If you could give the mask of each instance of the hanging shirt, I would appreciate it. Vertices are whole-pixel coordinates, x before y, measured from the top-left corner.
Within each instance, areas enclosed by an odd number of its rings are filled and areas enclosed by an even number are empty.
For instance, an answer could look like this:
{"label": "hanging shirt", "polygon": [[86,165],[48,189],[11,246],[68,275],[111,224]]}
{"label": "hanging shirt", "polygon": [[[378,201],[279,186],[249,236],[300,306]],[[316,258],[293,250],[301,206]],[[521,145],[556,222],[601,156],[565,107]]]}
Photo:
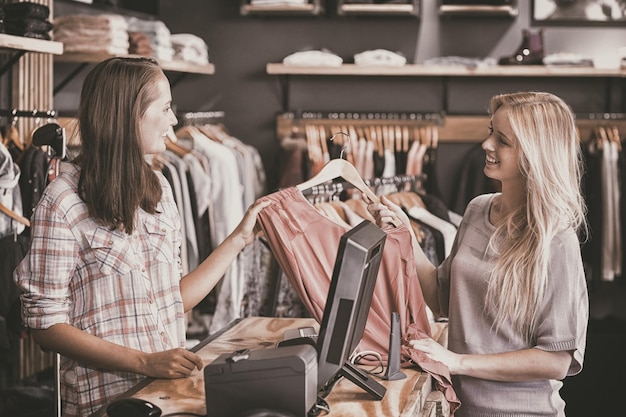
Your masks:
{"label": "hanging shirt", "polygon": [[[113,343],[146,352],[156,352],[185,346],[185,327],[183,306],[179,285],[181,277],[180,253],[181,239],[181,224],[170,186],[162,174],[156,173],[163,188],[163,195],[154,215],[139,209],[137,213],[137,226],[132,235],[102,226],[88,214],[88,208],[78,195],[79,170],[74,164],[62,163],[60,174],[46,189],[32,217],[31,249],[15,271],[15,280],[24,292],[22,299],[22,315],[27,328],[46,329],[56,324],[69,324],[85,332]],[[143,376],[126,372],[103,371],[62,357],[60,367],[64,417],[90,415],[142,380]]]}
{"label": "hanging shirt", "polygon": [[[268,200],[274,202],[260,212],[258,220],[277,261],[309,312],[317,321],[321,322],[341,236],[350,229],[340,225],[325,217],[310,204],[295,186],[261,197],[262,202]],[[409,230],[404,226],[385,229],[387,235],[379,272],[363,337],[358,350],[371,350],[381,353],[385,364],[387,360],[391,312],[399,312],[403,340],[402,361],[404,366],[409,366],[412,361],[433,375],[451,403],[459,403],[449,383],[450,376],[447,367],[439,362],[428,359],[423,353],[408,347],[408,341],[430,336],[430,324],[428,320],[425,303],[414,265],[413,249]]]}
{"label": "hanging shirt", "polygon": [[[0,141],[0,204],[17,215],[22,217],[22,204],[21,191],[18,185],[20,177],[20,170],[18,165],[14,163],[12,158],[7,148]],[[15,220],[4,213],[0,212],[0,238],[6,236],[12,235],[16,236],[24,231],[25,225]]]}

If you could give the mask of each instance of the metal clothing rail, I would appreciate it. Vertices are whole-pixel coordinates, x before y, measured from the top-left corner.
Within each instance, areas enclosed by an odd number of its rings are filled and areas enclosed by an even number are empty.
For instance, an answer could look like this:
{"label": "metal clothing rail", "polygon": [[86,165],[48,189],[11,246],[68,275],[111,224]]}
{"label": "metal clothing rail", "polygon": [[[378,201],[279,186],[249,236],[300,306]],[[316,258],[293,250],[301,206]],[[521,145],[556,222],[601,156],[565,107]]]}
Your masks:
{"label": "metal clothing rail", "polygon": [[176,115],[179,121],[180,126],[196,125],[203,124],[214,123],[218,121],[223,121],[225,118],[225,111],[199,111],[197,112],[177,112]]}
{"label": "metal clothing rail", "polygon": [[422,113],[424,112],[334,112],[312,111],[301,111],[297,112],[289,112],[283,113],[283,116],[296,120],[315,120],[346,121],[354,122],[363,121],[402,121],[429,122],[437,124],[442,124],[444,120],[444,114],[440,112]]}
{"label": "metal clothing rail", "polygon": [[[346,181],[341,181],[339,177],[337,181],[313,186],[310,188],[302,190],[302,194],[306,197],[322,196],[329,195],[338,195],[345,191],[356,188],[354,185]],[[398,175],[391,177],[383,177],[364,180],[364,183],[369,187],[375,188],[385,185],[392,185],[401,186],[408,183],[415,183],[427,180],[427,174],[422,174],[420,175]]]}
{"label": "metal clothing rail", "polygon": [[54,110],[36,110],[38,109],[30,110],[4,109],[0,109],[0,116],[13,117],[20,117],[43,118],[53,118],[57,116],[57,112]]}
{"label": "metal clothing rail", "polygon": [[586,143],[593,139],[596,135],[596,129],[601,127],[608,128],[616,128],[621,131],[620,136],[623,137],[623,134],[626,129],[626,113],[614,113],[606,112],[604,113],[596,113],[576,114],[576,126],[578,130],[579,137],[582,142]]}
{"label": "metal clothing rail", "polygon": [[576,114],[576,121],[585,120],[608,121],[614,121],[618,120],[621,121],[626,120],[626,113],[603,112],[601,113],[586,113]]}

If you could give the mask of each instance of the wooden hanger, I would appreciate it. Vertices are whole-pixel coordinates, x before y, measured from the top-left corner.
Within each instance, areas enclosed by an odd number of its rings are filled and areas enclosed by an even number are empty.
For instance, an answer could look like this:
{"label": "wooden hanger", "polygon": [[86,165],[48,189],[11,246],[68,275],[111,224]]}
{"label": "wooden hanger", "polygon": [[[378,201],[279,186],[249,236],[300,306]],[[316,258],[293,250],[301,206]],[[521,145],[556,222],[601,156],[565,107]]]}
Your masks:
{"label": "wooden hanger", "polygon": [[604,145],[603,147],[605,141],[609,141],[607,136],[606,131],[603,126],[597,126],[595,130],[595,141],[594,141],[596,146],[598,150],[603,150]]}
{"label": "wooden hanger", "polygon": [[409,128],[405,126],[402,129],[403,152],[408,152],[410,148],[411,143],[410,140],[410,135]]}
{"label": "wooden hanger", "polygon": [[24,225],[28,227],[30,227],[30,221],[24,217],[13,211],[7,207],[0,203],[0,211],[15,220]]}
{"label": "wooden hanger", "polygon": [[438,128],[435,126],[430,126],[431,130],[431,148],[437,148],[438,146]]}
{"label": "wooden hanger", "polygon": [[16,121],[15,121],[9,125],[3,126],[2,129],[3,142],[5,146],[11,143],[16,146],[19,150],[24,151],[24,145],[21,139],[19,131],[15,125]]}
{"label": "wooden hanger", "polygon": [[615,125],[608,127],[608,132],[607,132],[609,137],[616,145],[619,152],[621,152],[622,149],[620,135],[618,127]]}
{"label": "wooden hanger", "polygon": [[[308,189],[314,186],[322,184],[337,178],[342,178],[351,184],[357,189],[367,196],[370,201],[376,203],[380,203],[379,199],[364,182],[354,166],[344,159],[333,159],[326,164],[317,174],[310,179],[296,186],[297,189],[301,191]],[[394,226],[398,226],[402,223],[394,222]]]}
{"label": "wooden hanger", "polygon": [[199,125],[195,127],[203,134],[212,140],[219,143],[223,143],[224,141],[224,137],[222,136],[224,133],[222,130],[221,132],[213,125]]}
{"label": "wooden hanger", "polygon": [[166,140],[165,145],[166,145],[166,149],[172,152],[176,155],[181,158],[190,153],[191,150],[177,143],[177,138],[172,128],[171,127],[166,136]]}

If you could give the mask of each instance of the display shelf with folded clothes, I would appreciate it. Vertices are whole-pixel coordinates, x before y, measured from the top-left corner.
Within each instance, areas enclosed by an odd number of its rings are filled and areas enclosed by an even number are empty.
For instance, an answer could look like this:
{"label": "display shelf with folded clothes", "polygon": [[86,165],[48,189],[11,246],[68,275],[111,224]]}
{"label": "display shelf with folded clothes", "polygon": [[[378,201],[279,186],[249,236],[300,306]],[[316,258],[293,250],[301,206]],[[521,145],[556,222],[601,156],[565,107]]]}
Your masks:
{"label": "display shelf with folded clothes", "polygon": [[59,42],[29,38],[21,36],[11,35],[0,33],[0,49],[5,50],[20,50],[30,52],[35,52],[55,54],[63,54],[63,44]]}
{"label": "display shelf with folded clothes", "polygon": [[52,25],[48,19],[50,11],[48,6],[27,2],[5,4],[7,3],[0,0],[0,53],[14,55],[5,61],[0,68],[0,75],[12,67],[26,52],[36,52],[56,54],[61,54],[64,46],[58,42],[52,42],[50,32]]}

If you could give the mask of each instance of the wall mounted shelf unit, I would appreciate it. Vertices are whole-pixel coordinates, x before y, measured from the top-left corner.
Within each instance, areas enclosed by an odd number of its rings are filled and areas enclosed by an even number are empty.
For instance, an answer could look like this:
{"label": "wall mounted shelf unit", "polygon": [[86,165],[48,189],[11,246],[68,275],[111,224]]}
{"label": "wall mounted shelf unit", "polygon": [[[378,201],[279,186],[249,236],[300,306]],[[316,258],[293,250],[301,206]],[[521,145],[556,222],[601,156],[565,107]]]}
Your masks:
{"label": "wall mounted shelf unit", "polygon": [[113,4],[109,4],[102,2],[86,2],[74,0],[55,0],[55,6],[66,6],[80,10],[89,10],[95,13],[108,13],[121,14],[127,16],[131,16],[147,20],[154,20],[158,14],[158,5],[159,1],[155,0],[118,0]]}
{"label": "wall mounted shelf unit", "polygon": [[52,54],[63,54],[63,44],[59,42],[10,35],[4,34],[0,34],[0,53],[7,53],[12,55],[0,68],[0,76],[13,66],[26,52],[34,52]]}
{"label": "wall mounted shelf unit", "polygon": [[[70,53],[61,55],[55,57],[55,63],[76,63],[79,65],[72,71],[60,82],[55,86],[54,91],[55,94],[62,89],[74,78],[90,64],[94,64],[115,56],[121,57],[126,56],[130,57],[139,55],[119,55],[97,54],[83,54]],[[172,72],[179,73],[179,77],[175,80],[169,80],[172,87],[186,74],[192,74],[211,75],[215,73],[215,66],[211,63],[204,65],[200,65],[182,61],[160,61],[159,63],[162,69],[167,72]]]}
{"label": "wall mounted shelf unit", "polygon": [[480,77],[609,77],[626,78],[626,69],[597,69],[593,67],[561,66],[526,65],[512,66],[492,66],[471,68],[459,66],[413,65],[413,64],[395,67],[389,66],[362,66],[354,64],[344,64],[338,67],[290,66],[279,63],[267,63],[266,70],[267,74],[282,75],[327,75],[364,76],[431,76]]}
{"label": "wall mounted shelf unit", "polygon": [[528,65],[512,66],[492,66],[471,68],[459,66],[408,65],[397,67],[375,66],[361,66],[354,64],[346,64],[336,67],[311,67],[289,66],[279,63],[267,63],[266,68],[267,74],[279,76],[284,112],[292,110],[290,104],[290,85],[291,77],[308,77],[312,78],[327,77],[357,77],[370,78],[374,81],[380,82],[384,77],[425,78],[429,77],[439,79],[441,83],[441,110],[444,114],[448,114],[449,100],[448,84],[454,79],[475,77],[482,80],[492,80],[506,78],[527,79],[531,78],[542,79],[570,79],[577,83],[579,79],[600,79],[604,86],[606,102],[603,107],[603,111],[611,112],[623,111],[626,86],[626,68],[616,69],[598,69],[593,67]]}
{"label": "wall mounted shelf unit", "polygon": [[[214,64],[210,63],[205,65],[200,65],[183,61],[160,61],[161,68],[166,71],[170,71],[201,74],[210,75],[214,74],[215,70]],[[78,63],[97,63],[109,58],[116,56],[126,56],[130,57],[134,56],[138,57],[138,55],[119,55],[97,54],[81,54],[67,53],[62,55],[55,57],[55,62]]]}

